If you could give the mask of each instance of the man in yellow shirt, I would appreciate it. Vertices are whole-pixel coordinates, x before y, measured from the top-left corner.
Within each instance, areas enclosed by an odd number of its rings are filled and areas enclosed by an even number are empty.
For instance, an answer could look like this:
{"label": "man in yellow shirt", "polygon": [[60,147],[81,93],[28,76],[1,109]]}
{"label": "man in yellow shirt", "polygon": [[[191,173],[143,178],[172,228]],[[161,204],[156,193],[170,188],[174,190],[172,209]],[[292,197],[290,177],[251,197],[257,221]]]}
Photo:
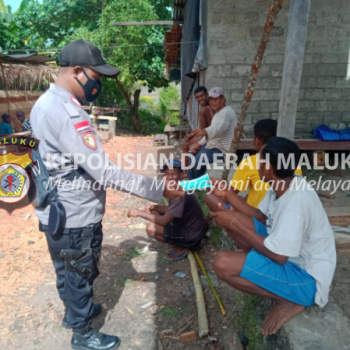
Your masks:
{"label": "man in yellow shirt", "polygon": [[[268,183],[261,181],[258,170],[258,159],[257,155],[269,139],[276,136],[277,132],[277,121],[270,119],[264,119],[257,122],[254,126],[254,146],[258,153],[242,160],[237,169],[231,181],[231,185],[234,189],[236,193],[240,192],[244,192],[249,189],[249,193],[247,199],[247,203],[253,207],[258,209],[258,204],[263,200],[270,186]],[[211,209],[217,206],[219,201],[222,206],[221,199],[217,198],[212,194],[206,196],[206,203]],[[294,173],[301,176],[302,172],[299,166]],[[231,207],[227,203],[224,208],[228,209]]]}
{"label": "man in yellow shirt", "polygon": [[[237,192],[249,189],[249,193],[247,199],[247,204],[257,208],[259,203],[261,202],[270,186],[269,184],[261,180],[258,171],[258,160],[257,153],[243,160],[238,167],[231,181],[231,185]],[[270,119],[265,119],[257,122],[254,126],[254,146],[258,153],[270,138],[275,137],[277,133],[277,121]],[[302,172],[299,166],[294,173],[301,176]]]}

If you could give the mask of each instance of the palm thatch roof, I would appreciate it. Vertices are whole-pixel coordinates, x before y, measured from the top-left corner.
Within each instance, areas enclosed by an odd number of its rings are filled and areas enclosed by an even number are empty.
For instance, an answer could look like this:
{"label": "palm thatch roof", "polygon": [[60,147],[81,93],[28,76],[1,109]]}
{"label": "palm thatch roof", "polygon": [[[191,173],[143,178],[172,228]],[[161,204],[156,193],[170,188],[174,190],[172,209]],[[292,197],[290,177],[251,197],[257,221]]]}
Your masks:
{"label": "palm thatch roof", "polygon": [[37,65],[11,64],[0,63],[0,89],[11,90],[23,90],[28,91],[41,90],[47,88],[51,82],[53,82],[57,77],[58,69],[43,65]]}

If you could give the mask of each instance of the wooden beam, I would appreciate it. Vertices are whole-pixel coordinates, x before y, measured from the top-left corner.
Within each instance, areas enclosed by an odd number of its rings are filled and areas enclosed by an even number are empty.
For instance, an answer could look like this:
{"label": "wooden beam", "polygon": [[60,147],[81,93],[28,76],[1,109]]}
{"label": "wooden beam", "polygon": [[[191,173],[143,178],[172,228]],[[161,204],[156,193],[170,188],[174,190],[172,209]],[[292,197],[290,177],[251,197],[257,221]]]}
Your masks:
{"label": "wooden beam", "polygon": [[284,63],[281,96],[279,110],[277,135],[285,138],[294,139],[296,117],[300,84],[304,58],[305,45],[306,41],[311,0],[291,0],[288,28],[287,39]]}
{"label": "wooden beam", "polygon": [[98,116],[90,115],[91,119],[105,120],[116,121],[119,119],[117,117],[105,116]]}
{"label": "wooden beam", "polygon": [[179,25],[184,23],[181,21],[146,21],[144,22],[121,22],[113,23],[113,26],[150,26],[154,25],[156,26]]}
{"label": "wooden beam", "polygon": [[337,255],[343,256],[350,257],[350,235],[336,232],[337,233],[334,233]]}

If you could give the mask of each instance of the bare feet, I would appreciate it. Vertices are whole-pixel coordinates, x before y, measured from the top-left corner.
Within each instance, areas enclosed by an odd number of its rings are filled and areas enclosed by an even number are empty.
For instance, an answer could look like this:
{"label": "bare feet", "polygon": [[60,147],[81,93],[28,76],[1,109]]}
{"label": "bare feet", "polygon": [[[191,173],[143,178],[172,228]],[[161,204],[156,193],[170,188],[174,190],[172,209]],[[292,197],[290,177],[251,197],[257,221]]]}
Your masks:
{"label": "bare feet", "polygon": [[274,334],[286,323],[305,309],[305,307],[288,301],[283,301],[285,302],[277,303],[266,317],[260,332],[264,335],[270,335]]}
{"label": "bare feet", "polygon": [[[165,256],[165,258],[171,260],[175,260],[179,257],[188,252],[188,249],[180,247],[174,247],[170,253]],[[173,252],[174,254],[174,255],[172,254]]]}

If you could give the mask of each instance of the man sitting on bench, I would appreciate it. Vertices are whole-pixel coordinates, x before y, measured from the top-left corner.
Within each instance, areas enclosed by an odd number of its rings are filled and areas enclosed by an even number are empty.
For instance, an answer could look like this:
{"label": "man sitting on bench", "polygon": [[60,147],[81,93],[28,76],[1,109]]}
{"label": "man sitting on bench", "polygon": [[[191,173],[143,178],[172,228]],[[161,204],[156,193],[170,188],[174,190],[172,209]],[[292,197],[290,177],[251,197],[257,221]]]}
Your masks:
{"label": "man sitting on bench", "polygon": [[[217,224],[225,228],[228,234],[243,251],[229,251],[216,253],[214,260],[214,268],[218,277],[237,289],[246,293],[273,300],[275,305],[264,321],[261,331],[263,335],[275,334],[285,323],[303,311],[305,307],[317,304],[322,307],[328,303],[328,296],[336,265],[336,252],[333,232],[321,202],[314,189],[301,177],[294,174],[296,167],[291,163],[282,169],[278,167],[282,156],[286,161],[291,154],[298,165],[300,158],[300,151],[296,143],[284,138],[276,137],[270,139],[260,152],[260,177],[266,182],[270,182],[271,187],[257,209],[242,201],[232,189],[227,185],[228,190],[219,190],[219,180],[214,180],[215,184],[214,193],[218,196],[226,198],[236,211],[223,210],[210,213]],[[222,200],[221,207],[226,203]]]}
{"label": "man sitting on bench", "polygon": [[207,167],[207,165],[220,160],[224,161],[224,154],[230,151],[231,146],[234,135],[234,131],[237,124],[237,117],[234,111],[231,107],[226,105],[226,100],[223,89],[220,87],[215,87],[210,90],[209,95],[209,102],[212,109],[216,112],[213,118],[210,126],[204,129],[196,129],[191,133],[192,137],[202,137],[199,141],[191,146],[190,151],[195,157],[194,164],[191,164],[187,172],[188,179],[195,179],[205,174]]}
{"label": "man sitting on bench", "polygon": [[[195,98],[199,105],[200,110],[198,114],[199,128],[204,129],[210,126],[213,117],[215,113],[210,106],[209,101],[209,97],[207,89],[203,86],[199,86],[194,90],[194,94]],[[190,146],[194,144],[199,142],[202,136],[192,137],[192,132],[185,136],[182,149],[184,154],[188,153],[190,149]],[[188,157],[185,157],[184,162],[185,167],[189,166],[188,165]],[[187,175],[185,171],[183,175]]]}

